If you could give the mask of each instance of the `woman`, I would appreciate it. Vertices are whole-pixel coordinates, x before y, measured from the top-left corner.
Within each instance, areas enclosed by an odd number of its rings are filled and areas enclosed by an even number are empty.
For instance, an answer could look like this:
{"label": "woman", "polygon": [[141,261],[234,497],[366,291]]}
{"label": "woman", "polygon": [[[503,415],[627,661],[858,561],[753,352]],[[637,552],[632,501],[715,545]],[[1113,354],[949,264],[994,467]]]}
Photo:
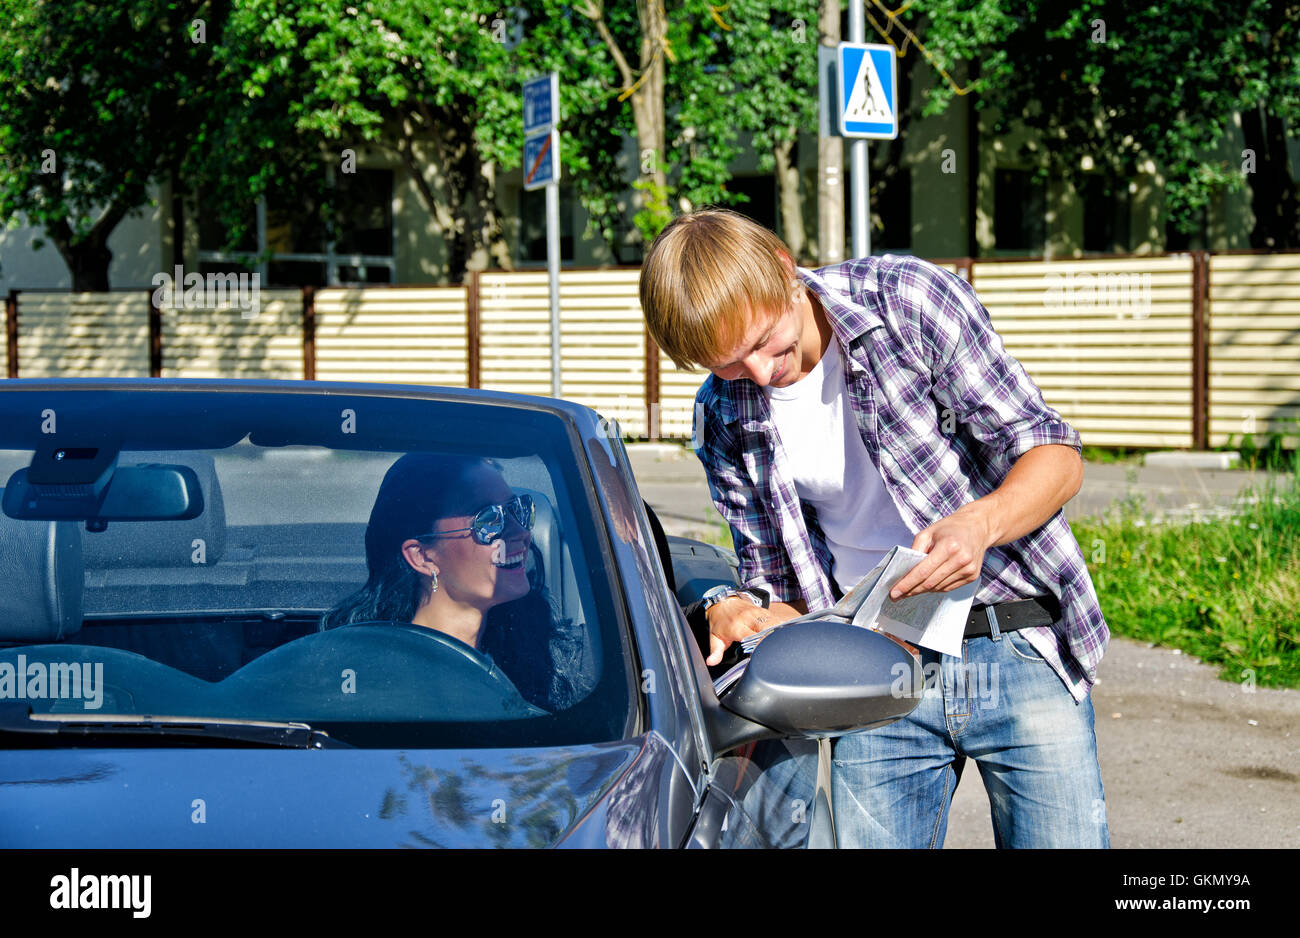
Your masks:
{"label": "woman", "polygon": [[499,471],[484,459],[450,454],[411,453],[401,457],[389,468],[380,487],[364,537],[369,578],[362,589],[322,616],[323,630],[362,621],[392,620],[437,630],[492,657],[530,703],[551,711],[567,708],[591,690],[583,629],[569,620],[557,621],[543,585],[531,581],[525,565],[531,548],[532,504],[528,496],[515,496]]}

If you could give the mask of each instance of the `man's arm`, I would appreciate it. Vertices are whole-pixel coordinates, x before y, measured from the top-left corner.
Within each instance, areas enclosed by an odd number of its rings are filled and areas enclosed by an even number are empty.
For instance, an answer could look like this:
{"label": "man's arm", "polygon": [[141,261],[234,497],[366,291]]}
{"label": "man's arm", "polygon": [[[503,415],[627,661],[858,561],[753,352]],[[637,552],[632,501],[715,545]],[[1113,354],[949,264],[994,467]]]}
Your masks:
{"label": "man's arm", "polygon": [[746,475],[736,463],[731,452],[734,441],[724,437],[716,425],[710,431],[709,409],[716,403],[709,399],[705,385],[697,398],[695,421],[704,421],[705,427],[693,426],[693,437],[700,442],[695,452],[705,469],[712,499],[719,513],[729,526],[740,565],[739,574],[743,586],[762,586],[774,597],[768,608],[759,608],[743,597],[734,597],[715,604],[705,613],[710,632],[710,651],[705,663],[713,665],[719,664],[729,644],[779,623],[806,613],[806,604],[798,595],[797,578],[773,529]]}
{"label": "man's arm", "polygon": [[992,468],[1006,472],[997,488],[916,533],[912,547],[929,555],[890,590],[893,599],[934,591],[948,591],[978,580],[986,550],[1034,532],[1079,491],[1083,474],[1078,434],[1043,401],[1040,390],[1013,356],[1007,353],[986,312],[969,283],[936,269],[930,276],[913,275],[900,284],[904,314],[916,324],[933,381],[933,393],[941,408],[948,408],[976,441]]}
{"label": "man's arm", "polygon": [[918,532],[911,547],[928,555],[895,585],[890,594],[894,600],[927,592],[948,591],[978,580],[987,548],[1007,543],[1034,531],[1054,515],[1081,487],[1084,469],[1078,452],[1068,445],[1043,445],[1031,449],[1019,457],[999,488]]}

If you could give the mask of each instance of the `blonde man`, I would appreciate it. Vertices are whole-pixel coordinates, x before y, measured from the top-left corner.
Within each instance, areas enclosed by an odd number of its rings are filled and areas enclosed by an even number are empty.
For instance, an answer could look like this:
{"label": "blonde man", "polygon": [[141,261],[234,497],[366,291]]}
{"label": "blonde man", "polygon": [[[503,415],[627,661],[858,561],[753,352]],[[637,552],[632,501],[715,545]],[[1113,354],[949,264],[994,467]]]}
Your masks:
{"label": "blonde man", "polygon": [[834,744],[833,790],[841,845],[931,847],[943,844],[949,805],[967,756],[976,760],[989,796],[998,846],[1109,846],[1089,692],[1109,634],[1081,553],[1060,509],[1082,485],[1079,436],[1043,398],[1020,364],[1006,353],[972,287],[952,274],[912,257],[870,257],[814,271],[795,267],[789,249],[771,232],[731,211],[710,208],[680,218],[663,230],[646,255],[639,290],[650,334],[680,367],[702,366],[710,371],[697,396],[695,437],[715,504],[731,529],[744,585],[771,594],[768,609],[735,595],[708,607],[712,665],[739,638],[810,610],[830,606],[897,543],[928,554],[891,592],[892,599],[979,583],[960,659],[925,650],[922,659],[933,678],[913,714],[889,726],[839,737]]}

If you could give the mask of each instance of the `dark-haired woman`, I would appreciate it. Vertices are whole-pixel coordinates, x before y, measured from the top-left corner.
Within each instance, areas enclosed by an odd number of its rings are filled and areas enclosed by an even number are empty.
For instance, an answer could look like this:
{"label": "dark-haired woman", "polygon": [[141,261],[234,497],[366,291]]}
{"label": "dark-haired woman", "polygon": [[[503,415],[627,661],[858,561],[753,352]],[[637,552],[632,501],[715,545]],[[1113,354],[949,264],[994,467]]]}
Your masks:
{"label": "dark-haired woman", "polygon": [[569,707],[592,689],[594,670],[583,629],[568,620],[558,622],[543,585],[531,581],[525,565],[531,548],[532,500],[514,494],[499,471],[484,459],[454,455],[413,453],[399,458],[385,474],[365,534],[368,578],[364,588],[321,617],[324,629],[365,621],[387,620],[410,623],[439,631],[491,657],[530,703],[552,712]]}

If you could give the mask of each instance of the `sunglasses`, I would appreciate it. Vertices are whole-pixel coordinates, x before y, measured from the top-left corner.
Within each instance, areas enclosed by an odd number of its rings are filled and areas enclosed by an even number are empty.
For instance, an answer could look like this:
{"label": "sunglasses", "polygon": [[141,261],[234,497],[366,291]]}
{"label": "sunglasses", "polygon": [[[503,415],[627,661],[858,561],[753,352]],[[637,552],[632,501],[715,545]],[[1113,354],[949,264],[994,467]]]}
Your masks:
{"label": "sunglasses", "polygon": [[502,504],[491,504],[484,507],[475,514],[469,527],[429,533],[415,536],[417,540],[431,539],[451,535],[469,533],[479,545],[487,545],[501,537],[506,527],[507,517],[512,518],[525,530],[529,531],[533,528],[535,519],[535,505],[532,497],[528,495],[516,495]]}

